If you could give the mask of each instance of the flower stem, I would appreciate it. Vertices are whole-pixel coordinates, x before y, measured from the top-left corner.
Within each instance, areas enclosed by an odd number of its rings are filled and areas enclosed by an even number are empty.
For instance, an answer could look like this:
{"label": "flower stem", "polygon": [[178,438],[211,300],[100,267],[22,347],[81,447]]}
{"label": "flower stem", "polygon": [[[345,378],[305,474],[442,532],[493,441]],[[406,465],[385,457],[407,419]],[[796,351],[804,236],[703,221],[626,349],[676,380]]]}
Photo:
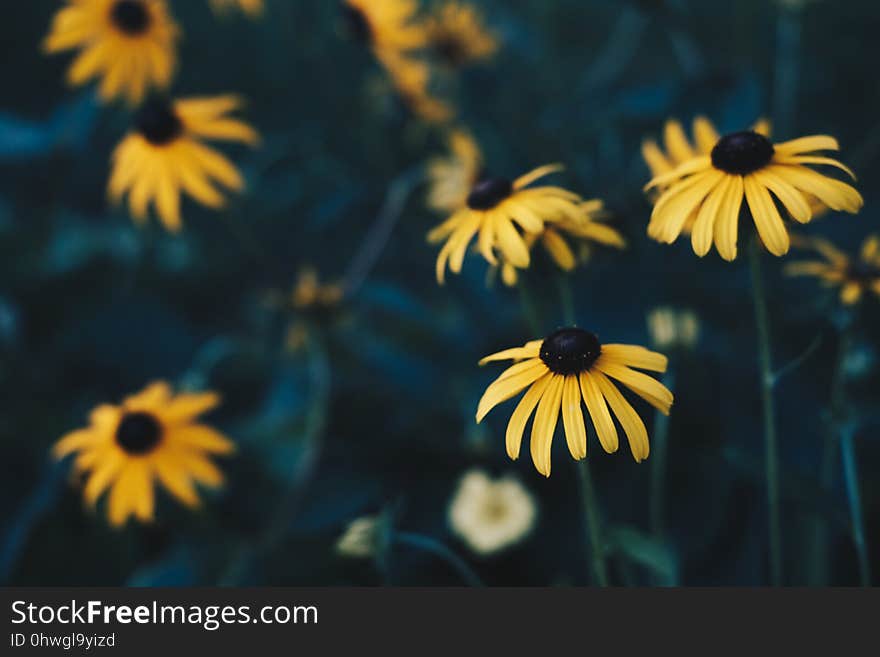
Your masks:
{"label": "flower stem", "polygon": [[480,578],[463,559],[440,542],[427,536],[409,532],[393,532],[392,541],[397,544],[409,547],[429,553],[441,559],[451,566],[468,586],[477,587],[484,587],[485,585]]}
{"label": "flower stem", "polygon": [[775,586],[782,585],[782,540],[780,510],[777,437],[775,410],[773,396],[774,376],[771,353],[769,316],[761,262],[761,243],[756,235],[750,246],[749,252],[752,284],[752,293],[758,337],[758,346],[765,446],[765,468],[767,491],[770,547],[770,567],[771,583]]}
{"label": "flower stem", "polygon": [[602,587],[608,587],[608,580],[604,544],[601,531],[601,522],[597,500],[589,465],[586,459],[581,459],[577,464],[585,514],[586,538],[590,546],[592,571],[596,584]]}
{"label": "flower stem", "polygon": [[[668,440],[669,416],[657,410],[655,414],[652,446],[651,473],[650,518],[652,533],[659,539],[663,539],[665,534],[665,512],[666,502],[665,498]],[[661,381],[666,388],[673,392],[675,383],[675,372],[670,369]]]}
{"label": "flower stem", "polygon": [[861,586],[866,587],[871,585],[870,561],[868,557],[867,542],[865,537],[864,520],[859,485],[859,479],[854,444],[854,428],[850,426],[843,430],[840,437],[840,444],[846,491],[850,510],[852,538],[857,552]]}
{"label": "flower stem", "polygon": [[534,298],[527,284],[524,280],[524,276],[520,275],[518,279],[517,286],[519,290],[522,309],[525,320],[531,335],[536,337],[542,334],[541,324],[538,318],[537,311]]}

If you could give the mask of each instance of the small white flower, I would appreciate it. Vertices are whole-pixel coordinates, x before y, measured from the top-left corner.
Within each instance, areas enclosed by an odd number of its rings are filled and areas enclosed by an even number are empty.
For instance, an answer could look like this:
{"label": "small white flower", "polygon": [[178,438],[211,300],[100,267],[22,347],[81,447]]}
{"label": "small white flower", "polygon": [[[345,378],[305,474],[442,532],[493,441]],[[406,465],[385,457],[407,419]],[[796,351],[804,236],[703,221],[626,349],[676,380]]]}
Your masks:
{"label": "small white flower", "polygon": [[351,522],[336,544],[336,550],[340,555],[351,558],[372,558],[376,553],[378,542],[378,516],[364,516]]}
{"label": "small white flower", "polygon": [[451,502],[449,510],[449,522],[452,529],[475,553],[486,555],[499,551],[522,540],[530,533],[534,526],[537,514],[537,509],[533,496],[519,481],[512,477],[504,477],[493,481],[486,473],[480,470],[472,470],[463,477]]}

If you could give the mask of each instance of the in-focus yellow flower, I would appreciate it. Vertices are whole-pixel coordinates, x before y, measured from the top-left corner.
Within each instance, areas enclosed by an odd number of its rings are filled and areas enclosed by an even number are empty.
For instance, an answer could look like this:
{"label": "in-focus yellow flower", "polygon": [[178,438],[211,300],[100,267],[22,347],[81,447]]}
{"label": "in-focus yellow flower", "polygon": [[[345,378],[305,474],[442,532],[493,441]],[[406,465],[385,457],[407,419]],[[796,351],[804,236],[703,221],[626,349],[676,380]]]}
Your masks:
{"label": "in-focus yellow flower", "polygon": [[667,415],[673,402],[673,394],[658,381],[636,370],[663,372],[667,369],[667,357],[639,346],[615,344],[601,344],[596,335],[579,328],[563,328],[542,340],[532,341],[519,348],[508,349],[484,358],[479,364],[503,360],[517,361],[490,385],[479,402],[476,418],[478,423],[497,405],[528,389],[521,399],[509,421],[506,433],[507,452],[511,459],[518,459],[525,425],[537,406],[531,432],[530,449],[535,468],[546,477],[550,475],[552,441],[561,412],[568,448],[573,458],[580,460],[586,457],[586,428],[580,402],[585,403],[602,447],[610,454],[618,450],[618,434],[612,416],[612,412],[625,431],[635,461],[640,462],[649,456],[649,443],[646,427],[634,408],[617,387],[617,381]]}
{"label": "in-focus yellow flower", "polygon": [[427,170],[429,185],[427,201],[430,208],[440,212],[453,212],[466,205],[468,196],[480,178],[483,165],[483,157],[477,144],[469,133],[461,129],[453,129],[448,136],[448,146],[451,153],[446,157],[437,157],[428,162]]}
{"label": "in-focus yellow flower", "polygon": [[429,243],[445,242],[436,261],[436,275],[439,283],[444,284],[447,264],[452,273],[460,273],[468,246],[476,235],[479,251],[490,264],[499,265],[495,253],[497,249],[504,262],[518,269],[526,269],[530,263],[529,248],[522,234],[515,224],[525,233],[543,233],[546,223],[568,222],[575,225],[584,225],[589,221],[580,196],[563,188],[551,186],[529,187],[532,183],[563,168],[560,164],[542,166],[513,181],[503,178],[484,175],[472,186],[463,206],[459,207],[450,218],[432,230],[428,235]]}
{"label": "in-focus yellow flower", "polygon": [[862,299],[865,293],[871,293],[880,296],[880,237],[873,235],[865,240],[857,258],[852,258],[825,239],[817,238],[800,238],[795,242],[795,246],[812,249],[825,259],[821,261],[807,261],[790,263],[785,270],[789,276],[811,276],[819,278],[826,286],[839,287],[841,302],[846,305],[854,305]]}
{"label": "in-focus yellow flower", "polygon": [[366,516],[356,519],[350,523],[343,534],[336,543],[336,551],[342,556],[350,558],[369,558],[375,556],[378,548],[379,540],[379,524],[380,518],[376,516]]}
{"label": "in-focus yellow flower", "polygon": [[[587,220],[579,222],[565,220],[546,225],[541,233],[527,233],[523,236],[527,246],[530,250],[539,242],[556,265],[564,271],[572,271],[578,264],[586,261],[590,257],[592,243],[621,249],[626,247],[626,242],[618,231],[602,222],[607,216],[603,201],[596,199],[579,204]],[[502,258],[501,273],[503,282],[508,286],[516,286],[518,279],[517,269]],[[574,241],[575,249],[569,244],[569,240]]]}
{"label": "in-focus yellow flower", "polygon": [[175,67],[175,48],[179,30],[171,17],[166,0],[67,0],[66,5],[55,14],[49,33],[42,46],[48,54],[75,49],[81,50],[68,71],[68,80],[70,84],[79,86],[94,78],[100,78],[99,95],[105,102],[122,96],[131,104],[139,104],[150,89],[166,89],[171,82]]}
{"label": "in-focus yellow flower", "polygon": [[[677,164],[673,170],[654,177],[645,189],[649,191],[656,188],[662,191],[656,201],[648,229],[648,235],[659,242],[672,243],[677,239],[690,218],[694,217],[691,238],[694,252],[701,257],[707,254],[714,243],[722,258],[729,261],[736,259],[740,211],[745,198],[759,236],[767,250],[780,257],[790,249],[790,238],[777,205],[777,200],[798,223],[808,223],[814,216],[811,197],[834,210],[857,213],[863,205],[863,198],[852,186],[814,170],[807,165],[829,166],[841,169],[854,178],[854,174],[837,160],[816,154],[821,151],[840,150],[837,141],[829,136],[809,136],[774,145],[766,136],[754,130],[735,133],[720,137],[713,135],[714,129],[706,122],[697,134],[699,153]],[[675,140],[678,150],[684,151],[685,144]],[[714,146],[706,153],[708,143],[714,140]]]}
{"label": "in-focus yellow flower", "polygon": [[237,8],[251,17],[257,17],[261,15],[264,8],[264,4],[263,0],[210,0],[211,7],[216,13],[221,14],[225,13],[233,9]]}
{"label": "in-focus yellow flower", "polygon": [[223,485],[223,474],[210,459],[209,455],[228,455],[235,451],[234,444],[218,431],[197,422],[197,417],[219,405],[219,397],[212,392],[174,394],[168,384],[156,381],[118,406],[102,405],[92,411],[89,426],[66,435],[55,444],[52,454],[58,459],[74,454],[73,470],[86,475],[83,493],[86,502],[92,507],[109,488],[107,512],[110,523],[119,528],[132,515],[144,523],[154,519],[154,486],[157,482],[186,507],[195,508],[201,504],[195,484],[215,488]]}
{"label": "in-focus yellow flower", "polygon": [[202,205],[216,209],[225,206],[225,197],[219,187],[241,192],[244,182],[238,170],[224,155],[202,143],[202,138],[256,144],[259,138],[256,132],[244,122],[226,116],[243,104],[238,97],[228,95],[206,98],[193,98],[174,101],[154,98],[141,107],[134,121],[134,128],[116,148],[112,159],[113,165],[108,190],[111,200],[118,203],[127,192],[131,214],[141,224],[146,218],[149,205],[152,201],[166,229],[176,233],[181,228],[180,193],[185,192]]}
{"label": "in-focus yellow flower", "polygon": [[537,506],[531,493],[515,478],[510,476],[493,480],[482,470],[470,470],[461,480],[449,508],[449,523],[452,530],[459,537],[477,554],[490,555],[520,542],[533,530],[537,516]]}
{"label": "in-focus yellow flower", "polygon": [[653,345],[658,349],[669,350],[678,348],[689,349],[693,347],[699,339],[700,331],[700,322],[695,312],[688,310],[679,310],[669,307],[659,307],[654,309],[648,314],[647,322]]}
{"label": "in-focus yellow flower", "polygon": [[484,25],[482,16],[474,6],[455,0],[447,0],[439,5],[434,15],[426,21],[429,45],[442,61],[453,67],[461,67],[474,62],[492,57],[497,52],[499,45],[497,39]]}

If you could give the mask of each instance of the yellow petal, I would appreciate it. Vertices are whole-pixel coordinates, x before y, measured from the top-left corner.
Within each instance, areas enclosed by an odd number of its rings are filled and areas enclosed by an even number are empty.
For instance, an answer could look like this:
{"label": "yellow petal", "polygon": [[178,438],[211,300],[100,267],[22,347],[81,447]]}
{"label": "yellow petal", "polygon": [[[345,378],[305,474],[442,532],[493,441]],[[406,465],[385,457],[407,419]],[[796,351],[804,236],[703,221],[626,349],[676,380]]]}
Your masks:
{"label": "yellow petal", "polygon": [[555,374],[551,378],[547,389],[540,399],[533,423],[530,442],[530,449],[533,462],[538,472],[546,477],[550,477],[552,442],[560,410],[564,377]]}
{"label": "yellow petal", "polygon": [[628,440],[634,458],[637,462],[641,462],[648,457],[650,451],[647,431],[643,422],[636,411],[623,396],[613,383],[606,378],[602,373],[594,371],[590,373],[594,378],[600,390],[623,428]]}
{"label": "yellow petal", "polygon": [[583,398],[603,449],[608,453],[613,453],[617,451],[619,445],[617,431],[605,400],[599,388],[594,376],[591,372],[582,372],[579,379]]}
{"label": "yellow petal", "polygon": [[572,457],[577,461],[586,457],[586,431],[581,406],[582,397],[577,375],[569,375],[564,378],[562,401],[562,415],[567,444]]}

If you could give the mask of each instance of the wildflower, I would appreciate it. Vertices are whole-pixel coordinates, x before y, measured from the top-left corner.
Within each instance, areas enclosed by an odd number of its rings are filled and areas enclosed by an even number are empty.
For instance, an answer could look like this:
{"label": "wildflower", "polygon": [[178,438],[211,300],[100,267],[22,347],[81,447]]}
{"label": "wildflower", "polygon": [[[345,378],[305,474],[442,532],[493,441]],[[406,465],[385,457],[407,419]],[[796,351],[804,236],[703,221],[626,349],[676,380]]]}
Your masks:
{"label": "wildflower", "polygon": [[531,493],[514,477],[505,477],[493,480],[482,470],[470,470],[461,480],[449,508],[449,521],[452,531],[464,541],[472,551],[482,555],[488,555],[500,551],[521,541],[533,530],[537,516],[537,506]]}
{"label": "wildflower", "polygon": [[688,349],[692,348],[699,339],[700,330],[699,319],[693,311],[687,310],[679,310],[669,307],[659,307],[652,310],[648,315],[647,322],[654,346],[659,349],[668,350],[677,348]]}
{"label": "wildflower", "polygon": [[352,558],[370,558],[376,555],[379,542],[379,516],[365,516],[356,519],[350,523],[343,534],[336,543],[336,550],[341,556]]}
{"label": "wildflower", "polygon": [[86,502],[92,507],[109,488],[108,517],[112,526],[121,527],[132,514],[143,523],[154,519],[154,483],[158,483],[186,507],[195,508],[201,504],[194,484],[215,488],[223,484],[223,475],[207,456],[232,454],[235,445],[220,433],[206,425],[197,423],[196,417],[219,405],[219,397],[212,392],[174,394],[166,382],[155,382],[117,406],[101,404],[90,414],[90,426],[67,434],[54,445],[52,454],[59,459],[75,453],[73,467],[76,472],[87,474],[83,494]]}
{"label": "wildflower", "polygon": [[[796,222],[807,223],[814,217],[811,196],[833,210],[857,213],[863,205],[862,197],[852,186],[818,172],[806,165],[832,166],[842,170],[854,178],[854,174],[844,164],[816,152],[840,149],[837,141],[829,136],[809,136],[774,145],[765,135],[755,130],[733,133],[717,139],[707,155],[706,148],[713,137],[707,125],[697,135],[700,152],[678,163],[673,170],[655,177],[646,187],[646,192],[656,188],[662,191],[656,201],[648,229],[649,236],[660,242],[673,243],[693,215],[692,245],[697,256],[705,256],[714,243],[723,259],[731,261],[736,258],[739,215],[745,198],[761,241],[771,253],[780,257],[789,251],[790,238],[776,204],[774,195]],[[685,144],[672,141],[683,154]]]}
{"label": "wildflower", "polygon": [[816,261],[792,262],[785,268],[786,273],[791,276],[812,276],[821,280],[824,285],[839,288],[841,302],[845,305],[853,305],[859,302],[865,293],[872,293],[880,297],[880,237],[873,235],[865,240],[857,257],[851,258],[828,241],[820,238],[798,239],[794,245],[810,249],[818,253],[824,260]]}
{"label": "wildflower", "polygon": [[263,0],[210,0],[211,8],[218,14],[227,12],[232,9],[237,8],[248,15],[253,18],[260,16],[264,9],[264,4]]}
{"label": "wildflower", "polygon": [[489,58],[497,52],[499,45],[494,35],[486,29],[479,11],[474,6],[454,0],[447,0],[438,7],[434,15],[426,23],[429,45],[442,61],[450,66],[458,68],[477,61]]}
{"label": "wildflower", "polygon": [[648,434],[643,421],[612,380],[620,383],[665,414],[669,413],[673,400],[673,394],[660,383],[635,369],[665,373],[667,357],[638,346],[615,344],[601,344],[597,336],[580,328],[563,328],[540,340],[531,341],[519,348],[508,349],[484,358],[480,364],[502,360],[517,361],[490,385],[479,402],[476,418],[478,423],[498,404],[515,396],[527,388],[509,421],[506,434],[507,453],[511,459],[518,459],[524,428],[533,411],[538,407],[532,427],[530,446],[532,458],[537,470],[546,477],[550,475],[552,438],[561,412],[568,448],[573,458],[580,460],[586,457],[586,428],[581,408],[581,399],[585,403],[602,447],[610,454],[618,450],[618,434],[611,413],[612,411],[623,428],[635,460],[640,462],[649,456]]}
{"label": "wildflower", "polygon": [[154,202],[158,214],[167,229],[175,233],[181,229],[180,192],[184,191],[202,205],[215,209],[225,206],[225,198],[218,185],[237,192],[243,189],[245,183],[235,166],[223,155],[202,143],[201,139],[213,139],[254,144],[259,140],[257,133],[244,122],[225,116],[242,104],[239,98],[228,95],[206,98],[194,98],[172,101],[153,98],[139,110],[134,123],[134,130],[125,137],[113,154],[113,168],[108,187],[109,196],[117,204],[127,192],[131,214],[139,223],[145,221],[149,203]]}
{"label": "wildflower", "polygon": [[528,187],[536,181],[563,168],[559,165],[548,165],[539,168],[513,181],[484,174],[471,188],[463,206],[459,207],[450,218],[432,230],[428,235],[429,242],[436,243],[445,241],[436,261],[436,275],[439,283],[444,283],[447,265],[452,272],[459,273],[469,244],[476,235],[479,251],[490,264],[499,265],[494,251],[499,251],[504,262],[515,268],[524,269],[530,265],[529,247],[515,224],[525,233],[542,234],[546,223],[569,222],[574,225],[585,225],[589,220],[583,207],[583,200],[579,195],[559,187],[550,186]]}
{"label": "wildflower", "polygon": [[427,202],[430,208],[442,212],[453,212],[466,205],[468,195],[481,176],[483,164],[483,156],[473,137],[463,129],[450,130],[447,140],[450,153],[448,157],[437,157],[428,162],[427,172],[430,185]]}
{"label": "wildflower", "polygon": [[[547,226],[539,233],[528,233],[523,237],[530,251],[539,242],[556,265],[564,271],[571,271],[580,263],[584,262],[589,258],[591,251],[590,246],[592,242],[620,249],[625,248],[626,242],[618,231],[602,222],[605,217],[604,204],[601,200],[591,200],[579,204],[585,215],[585,220],[581,222],[565,220]],[[508,286],[516,285],[518,278],[517,269],[505,261],[501,266],[502,281]],[[571,247],[569,239],[574,241],[577,248],[577,253]]]}
{"label": "wildflower", "polygon": [[70,84],[79,86],[94,78],[100,78],[99,95],[106,102],[122,96],[132,105],[140,103],[150,89],[166,89],[171,82],[175,67],[175,46],[180,32],[171,17],[166,0],[67,0],[66,5],[55,14],[49,34],[42,45],[48,54],[75,49],[81,50],[70,68],[67,76]]}

